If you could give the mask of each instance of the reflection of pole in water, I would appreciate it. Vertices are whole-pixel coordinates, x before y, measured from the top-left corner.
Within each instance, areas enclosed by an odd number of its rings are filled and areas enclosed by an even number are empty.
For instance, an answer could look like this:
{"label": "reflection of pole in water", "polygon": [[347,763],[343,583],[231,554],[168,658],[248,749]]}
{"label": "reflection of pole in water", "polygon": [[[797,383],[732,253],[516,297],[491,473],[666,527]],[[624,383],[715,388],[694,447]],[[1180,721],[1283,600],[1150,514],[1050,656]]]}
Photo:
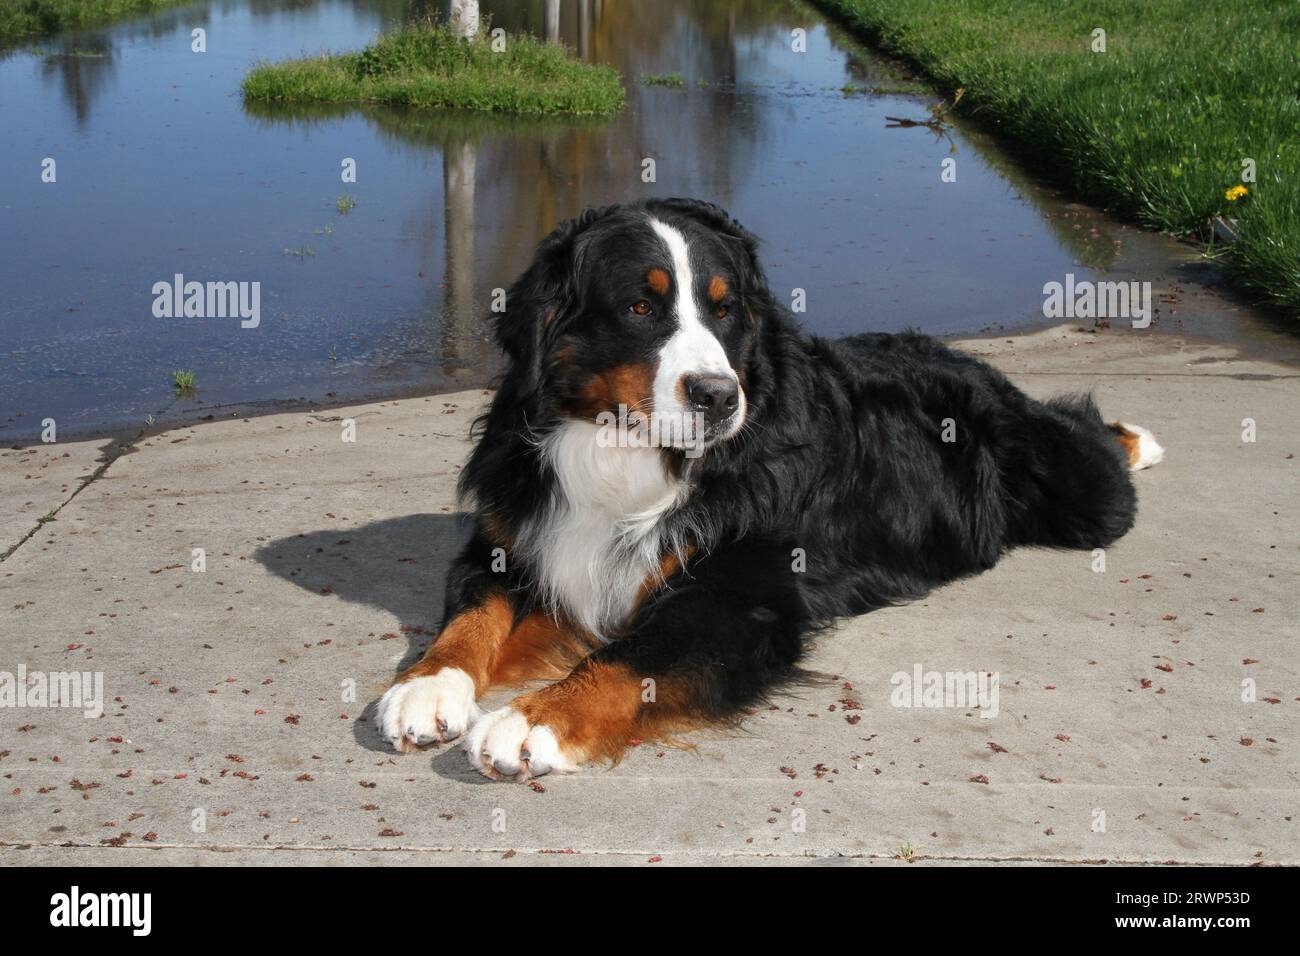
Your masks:
{"label": "reflection of pole in water", "polygon": [[577,0],[578,20],[578,55],[585,60],[589,60],[591,56],[590,44],[592,4],[594,0]]}
{"label": "reflection of pole in water", "polygon": [[80,38],[76,41],[60,41],[61,49],[57,52],[47,52],[42,63],[42,74],[47,77],[57,76],[61,82],[63,94],[75,113],[79,126],[89,119],[91,103],[115,69],[114,48],[102,36],[89,39]]}
{"label": "reflection of pole in water", "polygon": [[460,143],[448,143],[443,150],[444,205],[445,209],[445,283],[446,289],[441,332],[441,348],[443,361],[450,363],[468,358],[474,354],[475,327],[475,283],[476,264],[474,244],[474,209],[477,148],[473,142],[467,140]]}
{"label": "reflection of pole in water", "polygon": [[558,42],[560,38],[560,0],[544,0],[544,39],[548,42]]}
{"label": "reflection of pole in water", "polygon": [[443,13],[445,21],[454,31],[467,38],[476,36],[479,23],[479,5],[478,0],[445,0]]}

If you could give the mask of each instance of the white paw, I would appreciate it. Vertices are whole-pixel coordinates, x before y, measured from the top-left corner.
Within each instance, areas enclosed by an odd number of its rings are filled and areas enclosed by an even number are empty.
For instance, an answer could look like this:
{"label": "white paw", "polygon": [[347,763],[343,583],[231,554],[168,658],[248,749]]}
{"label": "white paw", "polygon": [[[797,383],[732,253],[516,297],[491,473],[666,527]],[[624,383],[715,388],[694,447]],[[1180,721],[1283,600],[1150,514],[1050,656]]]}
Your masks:
{"label": "white paw", "polygon": [[475,684],[466,672],[457,668],[444,668],[432,676],[417,677],[394,684],[381,698],[376,712],[375,721],[380,734],[401,753],[436,742],[452,741],[463,734],[471,722],[479,717],[480,712],[475,702]]}
{"label": "white paw", "polygon": [[1163,460],[1165,450],[1157,441],[1151,431],[1141,426],[1120,422],[1120,426],[1127,431],[1138,436],[1137,457],[1130,463],[1130,470],[1135,471],[1144,469],[1159,463]]}
{"label": "white paw", "polygon": [[493,779],[510,778],[521,781],[553,771],[568,772],[577,769],[562,755],[555,734],[545,725],[530,726],[522,713],[508,706],[481,716],[473,726],[464,744],[470,763],[483,774]]}

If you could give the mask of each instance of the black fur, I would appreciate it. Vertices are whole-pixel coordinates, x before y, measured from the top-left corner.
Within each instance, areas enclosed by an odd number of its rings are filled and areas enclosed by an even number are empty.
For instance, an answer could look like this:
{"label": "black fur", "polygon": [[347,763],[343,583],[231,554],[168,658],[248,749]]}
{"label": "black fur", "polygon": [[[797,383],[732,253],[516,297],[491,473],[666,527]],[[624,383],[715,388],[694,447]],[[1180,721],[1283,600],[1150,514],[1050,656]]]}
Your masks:
{"label": "black fur", "polygon": [[[687,567],[644,603],[595,659],[622,662],[647,675],[670,675],[691,681],[701,716],[725,719],[792,674],[808,634],[833,619],[916,598],[940,584],[990,569],[1010,547],[1091,548],[1107,546],[1133,526],[1136,504],[1124,451],[1088,396],[1036,402],[988,365],[919,334],[869,334],[831,341],[806,336],[774,298],[755,255],[756,240],[716,206],[688,200],[654,200],[587,211],[543,240],[535,261],[510,290],[496,332],[509,364],[461,481],[479,510],[480,528],[451,575],[448,612],[453,614],[502,578],[489,570],[491,550],[555,494],[555,481],[537,453],[536,438],[563,420],[574,389],[574,367],[591,372],[654,351],[656,332],[614,319],[620,287],[634,283],[657,253],[652,237],[639,240],[626,230],[648,212],[687,231],[710,268],[730,277],[735,318],[718,332],[748,399],[748,426],[695,461],[666,450],[691,489],[687,503],[664,519],[688,531],[698,548]],[[511,564],[508,583],[520,615],[535,606],[526,569]],[[805,572],[792,571],[798,548],[806,558]],[[947,419],[955,430],[955,442],[941,440]]]}

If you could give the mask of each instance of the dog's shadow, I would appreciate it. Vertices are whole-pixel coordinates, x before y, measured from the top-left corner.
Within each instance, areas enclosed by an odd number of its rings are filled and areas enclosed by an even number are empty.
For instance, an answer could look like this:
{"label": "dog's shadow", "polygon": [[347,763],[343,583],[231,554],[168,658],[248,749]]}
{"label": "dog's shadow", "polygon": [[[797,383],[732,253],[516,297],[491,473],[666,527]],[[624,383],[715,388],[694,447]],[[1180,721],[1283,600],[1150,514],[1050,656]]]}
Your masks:
{"label": "dog's shadow", "polygon": [[[443,614],[446,573],[472,532],[469,515],[455,514],[418,514],[374,522],[358,528],[314,531],[276,540],[258,549],[254,558],[271,572],[318,596],[329,596],[382,609],[397,618],[407,645],[394,677],[417,660],[435,635]],[[353,725],[354,738],[367,750],[392,754],[392,747],[381,738],[373,725],[377,699],[369,701]],[[435,768],[450,767],[446,749],[433,752]],[[464,769],[463,757],[456,763],[456,771]]]}

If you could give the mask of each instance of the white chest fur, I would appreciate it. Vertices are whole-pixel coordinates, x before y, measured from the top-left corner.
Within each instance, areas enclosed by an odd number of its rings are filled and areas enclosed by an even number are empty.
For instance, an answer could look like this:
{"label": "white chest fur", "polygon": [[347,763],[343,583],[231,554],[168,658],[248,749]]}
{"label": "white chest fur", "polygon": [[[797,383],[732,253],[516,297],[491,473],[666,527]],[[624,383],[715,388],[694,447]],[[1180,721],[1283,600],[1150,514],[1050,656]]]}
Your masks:
{"label": "white chest fur", "polygon": [[557,476],[557,493],[549,509],[521,532],[520,543],[545,600],[599,637],[624,621],[634,606],[640,591],[649,576],[659,573],[663,553],[674,544],[665,539],[662,520],[677,502],[683,486],[666,471],[659,449],[607,447],[598,443],[599,425],[573,421],[558,428],[543,440],[542,452]]}

